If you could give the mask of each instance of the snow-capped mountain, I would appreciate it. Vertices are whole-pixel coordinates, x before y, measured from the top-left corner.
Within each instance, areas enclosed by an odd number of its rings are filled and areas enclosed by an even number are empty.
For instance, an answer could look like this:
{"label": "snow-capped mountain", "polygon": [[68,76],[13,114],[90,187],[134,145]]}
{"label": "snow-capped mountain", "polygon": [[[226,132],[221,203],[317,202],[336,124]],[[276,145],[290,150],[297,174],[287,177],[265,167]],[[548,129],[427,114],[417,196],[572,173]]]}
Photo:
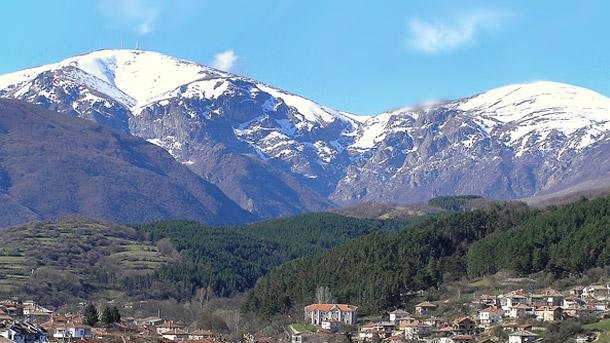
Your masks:
{"label": "snow-capped mountain", "polygon": [[601,177],[610,173],[610,99],[592,91],[579,87],[553,82],[535,82],[502,87],[468,98],[425,106],[420,108],[405,108],[381,114],[366,121],[358,131],[356,140],[348,149],[365,157],[349,168],[346,175],[339,183],[332,197],[335,201],[352,202],[356,199],[407,202],[421,201],[440,194],[479,194],[502,198],[517,198],[553,190],[591,178]]}
{"label": "snow-capped mountain", "polygon": [[350,160],[345,148],[352,142],[358,123],[353,116],[319,105],[314,102],[256,81],[157,53],[135,50],[103,50],[70,58],[60,62],[0,76],[0,96],[28,101],[50,109],[89,119],[141,137],[168,150],[175,158],[217,185],[244,208],[264,216],[282,215],[309,210],[316,210],[329,206],[325,196],[330,193]]}
{"label": "snow-capped mountain", "polygon": [[609,175],[610,99],[587,89],[553,82],[540,82],[502,87],[472,97],[418,107],[403,108],[368,118],[331,109],[299,96],[254,80],[157,53],[137,50],[103,50],[70,58],[60,62],[0,76],[0,97],[20,99],[75,116],[87,118],[143,138],[166,149],[179,161],[218,187],[242,207],[262,217],[283,215],[328,207],[332,202],[351,203],[363,200],[403,202],[417,202],[439,194],[478,194],[502,198],[516,198],[555,190],[581,181]]}

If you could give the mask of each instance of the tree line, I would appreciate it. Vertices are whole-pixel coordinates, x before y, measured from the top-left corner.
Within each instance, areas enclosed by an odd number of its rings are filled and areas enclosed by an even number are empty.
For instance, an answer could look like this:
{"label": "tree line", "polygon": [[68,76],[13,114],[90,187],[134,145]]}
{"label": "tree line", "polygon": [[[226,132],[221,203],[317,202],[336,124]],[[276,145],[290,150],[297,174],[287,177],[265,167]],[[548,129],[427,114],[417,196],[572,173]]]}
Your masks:
{"label": "tree line", "polygon": [[358,305],[362,313],[376,313],[408,304],[416,291],[439,287],[442,283],[466,276],[484,275],[505,269],[524,274],[547,270],[560,276],[610,264],[610,224],[609,219],[610,197],[590,200],[584,200],[568,205],[551,207],[543,210],[533,209],[519,203],[496,204],[484,209],[432,219],[396,235],[377,233],[351,241],[339,247],[308,257],[286,263],[262,278],[248,296],[243,310],[272,315],[312,301],[317,287],[328,287],[337,301]]}

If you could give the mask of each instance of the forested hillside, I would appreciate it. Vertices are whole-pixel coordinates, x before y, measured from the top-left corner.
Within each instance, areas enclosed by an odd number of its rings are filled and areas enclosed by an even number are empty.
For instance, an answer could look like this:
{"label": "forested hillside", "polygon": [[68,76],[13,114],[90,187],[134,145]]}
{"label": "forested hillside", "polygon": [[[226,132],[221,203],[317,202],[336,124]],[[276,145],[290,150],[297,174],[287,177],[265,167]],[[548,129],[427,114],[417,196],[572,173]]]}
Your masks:
{"label": "forested hillside", "polygon": [[52,304],[108,297],[191,300],[194,296],[204,299],[220,296],[230,296],[253,287],[257,279],[263,276],[271,269],[289,260],[306,256],[334,247],[354,238],[376,232],[396,232],[423,219],[375,220],[352,218],[330,213],[314,213],[234,227],[212,227],[192,221],[166,221],[130,227],[86,219],[75,219],[36,223],[0,230],[0,294],[6,296],[21,296]]}
{"label": "forested hillside", "polygon": [[321,286],[329,287],[337,301],[358,305],[363,313],[374,313],[408,303],[414,291],[438,286],[443,282],[463,277],[469,273],[476,275],[490,273],[500,269],[509,269],[525,274],[542,270],[550,270],[560,274],[583,271],[588,268],[610,264],[608,249],[610,196],[590,201],[584,200],[568,205],[539,210],[516,204],[497,204],[485,209],[434,219],[397,235],[375,234],[355,240],[336,248],[311,257],[290,262],[272,271],[260,281],[248,297],[244,309],[269,315],[287,310],[294,305],[313,301],[315,289]]}
{"label": "forested hillside", "polygon": [[[160,287],[149,287],[148,282],[163,280],[167,285],[161,288],[166,295],[182,299],[189,299],[200,288],[209,295],[226,296],[249,289],[255,285],[256,280],[264,275],[271,269],[288,260],[310,255],[336,246],[354,238],[376,232],[394,232],[409,226],[411,222],[421,221],[421,219],[377,220],[352,218],[330,213],[317,213],[278,219],[237,227],[212,228],[195,222],[181,221],[169,221],[137,226],[137,230],[142,234],[145,239],[153,242],[168,241],[181,257],[181,264],[166,266],[146,280],[139,280],[143,283],[141,291],[157,292]],[[163,294],[150,294],[157,297]]]}
{"label": "forested hillside", "polygon": [[502,270],[512,270],[524,274],[542,271],[550,272],[559,277],[573,272],[583,272],[595,266],[602,266],[610,264],[610,197],[589,201],[584,199],[571,204],[547,209],[543,214],[531,219],[514,230],[499,231],[474,244],[470,249],[467,257],[468,273],[472,275],[483,275]]}

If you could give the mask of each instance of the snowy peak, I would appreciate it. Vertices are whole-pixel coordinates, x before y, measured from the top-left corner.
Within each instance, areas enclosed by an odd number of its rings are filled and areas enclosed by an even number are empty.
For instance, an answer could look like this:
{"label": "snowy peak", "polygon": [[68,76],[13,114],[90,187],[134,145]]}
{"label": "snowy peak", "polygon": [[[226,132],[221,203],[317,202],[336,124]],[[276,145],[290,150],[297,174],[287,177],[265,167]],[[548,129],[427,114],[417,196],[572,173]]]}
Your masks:
{"label": "snowy peak", "polygon": [[[470,112],[479,117],[492,120],[502,124],[511,123],[516,126],[522,126],[547,130],[555,129],[564,134],[570,134],[585,126],[610,120],[610,99],[598,93],[584,88],[556,82],[540,81],[527,84],[520,84],[507,86],[495,89],[458,102],[456,107],[460,110]],[[510,140],[519,138],[518,134]]]}
{"label": "snowy peak", "polygon": [[[253,96],[263,91],[276,99],[280,99],[289,107],[294,108],[295,116],[305,123],[301,126],[312,127],[311,123],[331,123],[338,119],[355,125],[357,121],[356,116],[336,111],[294,94],[268,86],[260,82],[221,71],[193,62],[179,59],[156,52],[137,50],[101,50],[72,57],[56,63],[24,70],[0,76],[0,96],[6,96],[19,88],[23,88],[41,74],[47,72],[60,72],[66,69],[77,69],[91,77],[80,77],[80,81],[87,87],[98,91],[131,108],[133,115],[149,104],[169,98],[179,96],[184,97],[216,99],[226,92],[236,91],[235,81],[246,83]],[[268,108],[276,104],[269,102]],[[121,94],[120,99],[116,98],[117,94]],[[79,82],[73,79],[69,82]]]}
{"label": "snowy peak", "polygon": [[101,50],[69,58],[60,62],[5,75],[0,77],[0,88],[7,88],[13,85],[30,81],[42,72],[59,70],[69,67],[77,68],[88,74],[130,96],[136,104],[141,105],[156,96],[174,89],[184,84],[201,78],[210,77],[228,76],[229,74],[191,62],[175,58],[154,52],[135,50]]}
{"label": "snowy peak", "polygon": [[[454,107],[466,113],[472,117],[491,134],[496,135],[503,141],[510,145],[519,156],[534,149],[552,150],[581,149],[593,144],[600,135],[599,128],[607,125],[610,120],[610,99],[596,92],[580,87],[556,82],[541,81],[530,83],[505,86],[462,100],[454,102]],[[569,141],[569,145],[561,146],[562,141]]]}
{"label": "snowy peak", "polygon": [[521,120],[528,116],[541,115],[552,113],[570,114],[594,121],[602,121],[609,120],[610,99],[596,92],[580,87],[561,83],[545,81],[539,81],[531,83],[511,85],[494,89],[458,102],[457,108],[463,111],[474,111],[504,123]]}
{"label": "snowy peak", "polygon": [[172,90],[184,84],[206,77],[228,76],[228,74],[191,62],[177,59],[159,53],[135,50],[103,50],[80,56],[62,62],[76,66],[97,77],[115,85],[119,89],[134,98],[139,105],[158,95]]}

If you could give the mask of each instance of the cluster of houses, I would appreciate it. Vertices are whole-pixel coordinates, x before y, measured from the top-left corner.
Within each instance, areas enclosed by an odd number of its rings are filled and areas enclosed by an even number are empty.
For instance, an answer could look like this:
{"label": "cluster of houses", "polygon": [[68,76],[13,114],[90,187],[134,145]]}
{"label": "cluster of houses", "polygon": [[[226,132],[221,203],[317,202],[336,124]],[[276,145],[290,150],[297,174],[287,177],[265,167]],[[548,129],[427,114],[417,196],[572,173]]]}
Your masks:
{"label": "cluster of houses", "polygon": [[222,342],[222,339],[213,332],[209,330],[198,329],[189,331],[182,322],[164,320],[158,317],[147,317],[149,318],[136,319],[132,322],[140,330],[138,334],[140,337],[151,338],[158,338],[169,341],[197,342],[201,343]]}
{"label": "cluster of houses", "polygon": [[[365,342],[396,342],[415,341],[435,343],[497,342],[495,335],[499,327],[508,337],[508,343],[521,343],[538,342],[542,340],[538,332],[545,330],[542,322],[559,322],[571,317],[580,317],[585,316],[602,318],[610,317],[610,286],[594,285],[585,287],[575,287],[565,294],[550,288],[535,291],[517,290],[499,295],[482,295],[466,305],[471,309],[468,316],[453,318],[442,317],[442,311],[437,304],[425,301],[415,305],[412,312],[400,309],[390,312],[384,321],[361,323],[351,340]],[[313,304],[305,307],[305,321],[318,329],[301,332],[292,329],[292,343],[298,343],[318,341],[316,335],[327,335],[340,332],[342,325],[357,326],[357,307],[349,304]],[[593,340],[588,335],[577,338],[578,343]]]}
{"label": "cluster of houses", "polygon": [[[58,314],[49,309],[39,305],[32,301],[21,302],[17,300],[2,300],[0,304],[0,342],[36,343],[82,341],[91,342],[118,342],[125,341],[122,337],[112,334],[106,328],[94,327],[84,324],[84,320],[81,314]],[[126,317],[117,327],[124,333],[130,332],[128,341],[153,342],[178,341],[204,343],[222,342],[223,340],[210,330],[188,330],[182,323],[164,320],[158,317],[151,317],[140,319]]]}

